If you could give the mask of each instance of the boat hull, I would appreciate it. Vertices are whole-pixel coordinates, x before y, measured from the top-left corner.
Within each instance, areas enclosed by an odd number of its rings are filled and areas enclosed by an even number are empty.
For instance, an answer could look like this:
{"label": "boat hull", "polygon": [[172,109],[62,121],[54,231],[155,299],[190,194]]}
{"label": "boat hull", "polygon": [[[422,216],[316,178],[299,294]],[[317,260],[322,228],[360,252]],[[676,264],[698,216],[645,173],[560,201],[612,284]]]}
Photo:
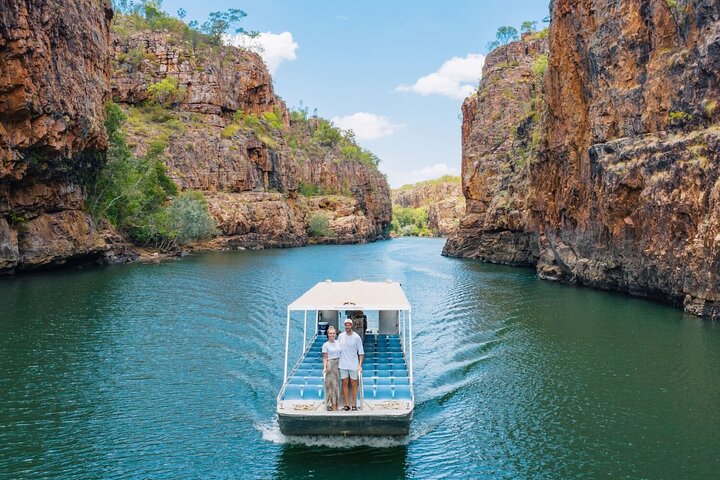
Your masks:
{"label": "boat hull", "polygon": [[413,412],[409,410],[406,414],[380,415],[366,415],[356,412],[333,412],[326,415],[310,414],[289,414],[278,412],[278,419],[281,432],[285,435],[321,435],[344,436],[403,436],[408,435]]}

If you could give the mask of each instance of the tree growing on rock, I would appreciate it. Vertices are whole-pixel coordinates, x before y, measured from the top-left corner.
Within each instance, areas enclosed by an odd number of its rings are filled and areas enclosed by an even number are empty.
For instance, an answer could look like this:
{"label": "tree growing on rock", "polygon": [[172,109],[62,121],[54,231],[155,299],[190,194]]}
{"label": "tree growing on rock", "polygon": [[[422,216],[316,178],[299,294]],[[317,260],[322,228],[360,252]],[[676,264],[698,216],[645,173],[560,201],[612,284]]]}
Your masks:
{"label": "tree growing on rock", "polygon": [[[225,11],[216,11],[210,13],[207,21],[203,23],[200,29],[203,33],[207,34],[209,38],[209,42],[214,45],[221,45],[224,36],[233,25],[237,25],[247,14],[243,10],[237,9],[229,9]],[[252,38],[259,36],[259,32],[253,31],[246,31],[241,27],[236,27],[235,33],[246,35]]]}
{"label": "tree growing on rock", "polygon": [[[500,26],[496,34],[496,40],[488,43],[487,47],[489,51],[492,51],[499,47],[508,45],[509,43],[518,39],[518,32],[514,27],[510,26]],[[506,63],[510,64],[509,57],[507,51],[505,53]]]}
{"label": "tree growing on rock", "polygon": [[530,34],[536,31],[536,27],[537,23],[536,21],[532,21],[526,20],[521,25],[521,32],[525,34]]}

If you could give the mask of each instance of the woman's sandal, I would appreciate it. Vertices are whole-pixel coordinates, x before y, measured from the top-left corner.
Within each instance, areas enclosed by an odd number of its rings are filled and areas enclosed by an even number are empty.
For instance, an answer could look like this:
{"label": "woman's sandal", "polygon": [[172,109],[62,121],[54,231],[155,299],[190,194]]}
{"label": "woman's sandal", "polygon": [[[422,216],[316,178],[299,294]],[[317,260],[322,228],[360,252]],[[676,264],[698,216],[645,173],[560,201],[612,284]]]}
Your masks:
{"label": "woman's sandal", "polygon": [[358,410],[356,406],[354,406],[350,409],[353,411],[357,411]]}
{"label": "woman's sandal", "polygon": [[342,410],[345,411],[350,411],[350,407],[346,405],[347,406],[344,406]]}

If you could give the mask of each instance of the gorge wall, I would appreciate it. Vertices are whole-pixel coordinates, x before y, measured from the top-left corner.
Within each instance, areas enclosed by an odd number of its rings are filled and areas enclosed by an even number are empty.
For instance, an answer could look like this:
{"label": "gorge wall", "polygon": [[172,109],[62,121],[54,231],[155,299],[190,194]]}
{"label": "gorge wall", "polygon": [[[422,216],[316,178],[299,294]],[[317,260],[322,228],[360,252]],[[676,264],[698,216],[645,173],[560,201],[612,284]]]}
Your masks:
{"label": "gorge wall", "polygon": [[395,209],[400,208],[423,209],[427,215],[427,228],[436,236],[448,236],[453,234],[457,229],[459,222],[465,211],[465,201],[458,177],[444,177],[439,179],[421,182],[415,184],[407,185],[392,190],[392,201]]}
{"label": "gorge wall", "polygon": [[82,0],[70,2],[55,0],[36,0],[26,1],[2,0],[0,4],[0,172],[0,273],[103,256],[108,249],[106,240],[85,212],[85,197],[82,185],[83,177],[98,167],[107,144],[104,104],[109,100],[110,48],[109,24],[113,14],[108,1]]}
{"label": "gorge wall", "polygon": [[542,98],[542,70],[547,58],[548,45],[546,38],[536,38],[513,43],[496,49],[487,56],[483,69],[483,76],[477,93],[467,98],[463,103],[462,146],[462,187],[467,202],[466,211],[455,233],[446,244],[442,252],[446,255],[480,259],[489,262],[515,265],[535,265],[538,256],[537,237],[529,225],[530,212],[529,207],[530,164],[538,157],[541,113],[544,109]]}
{"label": "gorge wall", "polygon": [[[0,0],[0,239],[0,274],[80,262],[115,262],[136,259],[138,254],[110,225],[92,218],[88,213],[88,185],[105,164],[108,141],[105,124],[107,102],[117,101],[128,115],[123,130],[134,153],[140,155],[162,143],[162,160],[178,189],[202,191],[221,234],[204,248],[259,248],[269,246],[297,246],[312,242],[343,243],[369,241],[385,237],[391,220],[390,194],[386,179],[373,164],[348,158],[339,146],[324,146],[311,154],[296,151],[288,140],[294,134],[288,108],[274,92],[270,75],[258,54],[230,47],[209,47],[198,32],[183,40],[172,27],[181,23],[164,22],[172,28],[150,30],[121,15],[114,18],[110,1]],[[165,105],[148,108],[149,87],[166,79],[173,79],[182,95]],[[331,235],[309,238],[307,225],[314,215],[321,215],[329,221]],[[272,128],[248,128],[249,120],[271,114],[278,124]],[[301,195],[298,189],[310,185],[312,195]]]}
{"label": "gorge wall", "polygon": [[[557,0],[551,3],[552,20],[549,31],[549,62],[542,89],[547,111],[541,116],[538,153],[530,160],[525,210],[520,210],[527,220],[523,232],[531,237],[531,251],[540,277],[648,297],[685,308],[690,313],[720,318],[720,235],[718,165],[720,158],[720,111],[717,107],[720,90],[720,4],[707,0],[679,1],[671,7],[664,1]],[[454,243],[477,241],[479,228],[471,228]],[[479,165],[463,172],[466,183],[485,168]],[[487,148],[487,142],[480,139],[469,148]],[[449,244],[446,253],[466,255]]]}
{"label": "gorge wall", "polygon": [[[180,188],[204,192],[212,214],[218,222],[221,235],[208,245],[212,248],[257,248],[267,246],[300,246],[312,241],[322,243],[353,243],[383,238],[391,216],[389,188],[383,175],[373,167],[343,158],[339,148],[321,148],[311,154],[291,148],[287,140],[294,134],[302,134],[301,128],[291,122],[287,106],[274,92],[271,78],[260,56],[252,52],[231,47],[194,47],[180,40],[171,32],[157,32],[131,27],[126,17],[113,28],[115,57],[112,87],[114,101],[124,106],[129,115],[126,129],[131,146],[137,154],[142,155],[151,143],[159,138],[167,145],[162,157],[170,176]],[[146,107],[150,86],[165,79],[174,79],[182,94],[164,113],[165,117],[157,121]],[[307,220],[317,214],[327,217],[332,236],[308,239]],[[261,119],[264,114],[270,114],[280,122],[275,127],[245,128],[249,120]],[[306,197],[297,193],[300,185],[313,185],[318,198]]]}

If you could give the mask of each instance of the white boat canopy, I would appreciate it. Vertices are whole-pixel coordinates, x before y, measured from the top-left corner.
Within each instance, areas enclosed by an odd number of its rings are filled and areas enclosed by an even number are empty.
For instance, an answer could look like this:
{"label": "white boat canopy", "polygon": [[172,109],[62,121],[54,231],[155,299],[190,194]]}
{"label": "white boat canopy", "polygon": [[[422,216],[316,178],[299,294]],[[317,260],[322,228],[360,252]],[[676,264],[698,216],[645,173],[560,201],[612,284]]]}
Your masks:
{"label": "white boat canopy", "polygon": [[353,310],[357,309],[376,310],[411,310],[411,307],[403,291],[399,282],[386,281],[382,282],[369,282],[358,280],[347,282],[334,282],[328,280],[318,283],[304,294],[289,305],[288,311],[317,310]]}

